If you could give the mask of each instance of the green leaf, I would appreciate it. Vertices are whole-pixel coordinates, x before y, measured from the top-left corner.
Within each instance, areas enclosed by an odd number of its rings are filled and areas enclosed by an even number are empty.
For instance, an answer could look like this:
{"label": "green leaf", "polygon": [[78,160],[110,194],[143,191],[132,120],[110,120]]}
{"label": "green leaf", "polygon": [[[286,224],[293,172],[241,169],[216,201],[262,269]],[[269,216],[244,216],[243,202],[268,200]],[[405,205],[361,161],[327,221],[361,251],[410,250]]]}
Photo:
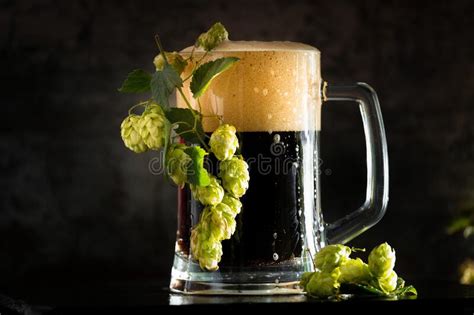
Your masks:
{"label": "green leaf", "polygon": [[394,292],[390,293],[399,297],[414,296],[418,296],[416,288],[411,285],[410,286],[404,287],[394,291]]}
{"label": "green leaf", "polygon": [[152,97],[157,103],[165,107],[165,108],[169,107],[169,97],[174,91],[178,87],[182,87],[182,79],[176,71],[170,64],[166,63],[161,71],[156,71],[153,75],[150,84],[151,89]]}
{"label": "green leaf", "polygon": [[232,66],[236,62],[240,59],[239,58],[233,57],[227,57],[221,58],[203,64],[194,72],[190,86],[194,98],[200,97],[207,89],[214,78]]}
{"label": "green leaf", "polygon": [[395,290],[397,290],[403,288],[404,288],[405,284],[405,282],[403,278],[399,277],[397,279],[397,285]]}
{"label": "green leaf", "polygon": [[152,76],[145,71],[140,69],[136,69],[129,73],[127,77],[122,84],[122,86],[117,90],[122,93],[137,93],[148,92],[150,89],[150,83]]}
{"label": "green leaf", "polygon": [[341,284],[340,291],[338,291],[342,294],[353,294],[363,296],[371,296],[400,297],[417,296],[417,291],[412,285],[405,287],[405,282],[400,276],[397,280],[397,288],[393,292],[386,294],[381,290],[369,284],[365,283],[345,283]]}
{"label": "green leaf", "polygon": [[405,287],[405,282],[403,278],[399,277],[398,277],[397,281],[397,285],[396,289],[392,292],[391,291],[390,295],[395,295],[400,297],[407,296],[416,296],[417,294],[417,290],[412,285],[408,286]]}
{"label": "green leaf", "polygon": [[208,186],[210,183],[210,179],[209,175],[207,171],[203,166],[204,162],[204,158],[207,153],[205,150],[198,146],[193,146],[185,149],[185,153],[189,155],[192,160],[187,169],[188,182],[195,185],[202,186]]}
{"label": "green leaf", "polygon": [[[172,123],[178,123],[178,128],[174,130],[186,141],[194,144],[200,143],[200,138],[204,140],[205,136],[202,125],[202,122],[200,118],[200,113],[194,110],[181,108],[170,108],[165,114],[166,118]],[[195,116],[193,115],[193,111],[198,118],[195,123]],[[193,128],[196,123],[196,127],[194,131]]]}

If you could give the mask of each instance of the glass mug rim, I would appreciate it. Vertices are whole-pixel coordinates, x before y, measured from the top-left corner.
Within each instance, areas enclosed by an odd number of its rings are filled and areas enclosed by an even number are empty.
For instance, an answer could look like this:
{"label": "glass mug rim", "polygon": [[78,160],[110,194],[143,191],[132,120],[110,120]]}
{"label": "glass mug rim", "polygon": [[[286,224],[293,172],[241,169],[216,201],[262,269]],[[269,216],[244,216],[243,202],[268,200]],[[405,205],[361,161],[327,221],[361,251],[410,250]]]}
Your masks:
{"label": "glass mug rim", "polygon": [[[214,53],[230,53],[253,52],[273,52],[271,51],[280,52],[293,52],[312,53],[320,55],[321,51],[317,48],[313,46],[299,42],[289,41],[261,41],[257,40],[249,41],[239,40],[237,41],[229,40],[222,43],[211,51],[206,52],[210,55]],[[194,46],[189,46],[178,52],[181,54],[189,54],[193,51],[200,54],[205,52],[201,47],[197,48]]]}

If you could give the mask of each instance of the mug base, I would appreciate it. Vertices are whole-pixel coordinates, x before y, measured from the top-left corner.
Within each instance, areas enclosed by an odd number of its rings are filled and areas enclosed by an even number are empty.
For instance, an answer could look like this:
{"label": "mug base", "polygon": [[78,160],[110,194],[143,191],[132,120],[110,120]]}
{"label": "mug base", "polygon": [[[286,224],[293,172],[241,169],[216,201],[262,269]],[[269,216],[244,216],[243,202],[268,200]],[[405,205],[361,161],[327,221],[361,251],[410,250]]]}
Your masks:
{"label": "mug base", "polygon": [[297,258],[291,261],[276,265],[263,267],[248,267],[241,271],[236,271],[225,268],[213,272],[203,271],[196,262],[186,257],[176,253],[171,274],[170,291],[174,293],[193,295],[284,295],[303,294],[302,288],[299,285],[299,280],[301,276],[308,268],[307,264],[302,263],[302,258]]}

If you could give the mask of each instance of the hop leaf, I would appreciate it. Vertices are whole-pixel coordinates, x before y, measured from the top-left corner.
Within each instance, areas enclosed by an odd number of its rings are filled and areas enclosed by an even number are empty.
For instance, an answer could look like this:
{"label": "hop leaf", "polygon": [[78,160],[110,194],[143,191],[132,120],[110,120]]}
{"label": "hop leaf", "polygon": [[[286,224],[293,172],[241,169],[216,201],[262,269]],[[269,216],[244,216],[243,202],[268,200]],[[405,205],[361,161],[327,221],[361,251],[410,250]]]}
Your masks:
{"label": "hop leaf", "polygon": [[170,65],[165,63],[161,71],[156,71],[153,75],[150,82],[150,87],[153,99],[158,103],[169,109],[169,99],[170,95],[174,92],[176,88],[182,87],[183,82],[177,71]]}
{"label": "hop leaf", "polygon": [[235,198],[229,194],[227,193],[225,193],[223,198],[221,202],[222,203],[228,206],[230,210],[231,210],[234,217],[241,212],[242,204],[239,199]]}
{"label": "hop leaf", "polygon": [[139,93],[146,92],[150,91],[150,87],[151,75],[145,71],[140,69],[136,69],[129,73],[127,77],[122,84],[122,86],[117,90],[122,93]]}
{"label": "hop leaf", "polygon": [[121,125],[121,136],[124,143],[126,147],[135,152],[140,153],[145,152],[148,148],[142,138],[140,134],[139,129],[140,116],[132,114],[125,118]]}
{"label": "hop leaf", "polygon": [[219,176],[222,178],[224,188],[234,197],[239,198],[244,195],[248,188],[249,182],[249,177],[248,166],[246,162],[242,159],[234,156],[231,159],[223,161],[220,164]]}
{"label": "hop leaf", "polygon": [[368,265],[363,262],[360,258],[355,259],[349,259],[342,263],[340,267],[340,272],[341,272],[339,280],[342,283],[355,283],[368,282],[371,277]]}
{"label": "hop leaf", "polygon": [[185,153],[189,155],[192,161],[188,166],[187,175],[187,179],[190,184],[197,186],[206,186],[210,184],[210,177],[208,171],[204,167],[204,157],[208,154],[205,150],[198,146],[193,146],[185,149]]}
{"label": "hop leaf", "polygon": [[212,134],[210,138],[209,144],[212,151],[218,160],[228,160],[232,158],[236,150],[239,146],[238,140],[236,135],[236,131],[235,127],[227,124],[223,124],[216,129]]}
{"label": "hop leaf", "polygon": [[[181,74],[184,70],[187,64],[187,63],[181,55],[177,52],[166,52],[165,54],[168,62],[174,69],[178,74]],[[162,53],[160,53],[154,58],[153,62],[157,71],[162,71],[166,63]]]}
{"label": "hop leaf", "polygon": [[167,121],[162,110],[160,106],[152,103],[153,104],[148,105],[146,110],[142,115],[139,122],[139,131],[143,141],[149,149],[156,150],[160,149],[164,145],[165,139],[165,130],[167,123]]}
{"label": "hop leaf", "polygon": [[219,45],[219,44],[228,39],[228,33],[224,26],[219,22],[213,25],[207,32],[201,34],[198,38],[195,45],[197,47],[202,47],[204,50],[209,51],[213,49]]}
{"label": "hop leaf", "polygon": [[182,144],[176,144],[171,147],[168,152],[166,160],[167,162],[167,167],[168,173],[171,178],[175,184],[182,188],[187,180],[187,171],[189,163],[193,160],[183,151],[186,149],[186,146]]}
{"label": "hop leaf", "polygon": [[395,265],[396,256],[395,252],[388,243],[383,243],[373,249],[369,255],[368,261],[368,265],[371,273],[376,277],[384,277],[389,275],[393,269]]}
{"label": "hop leaf", "polygon": [[190,86],[194,98],[198,98],[205,93],[208,88],[213,80],[219,75],[228,69],[236,62],[240,59],[239,58],[233,57],[223,57],[215,60],[204,63],[195,70]]}
{"label": "hop leaf", "polygon": [[191,188],[194,198],[200,201],[204,205],[215,205],[219,204],[222,200],[224,195],[224,190],[215,176],[210,176],[210,184],[206,186],[191,185]]}
{"label": "hop leaf", "polygon": [[314,262],[316,268],[323,272],[330,272],[343,263],[348,260],[352,250],[348,247],[343,245],[338,244],[336,245],[329,245],[323,248],[315,255]]}
{"label": "hop leaf", "polygon": [[309,295],[319,297],[328,297],[336,294],[340,286],[338,279],[340,274],[339,267],[330,272],[326,272],[316,271],[311,277],[309,281],[306,286],[306,290]]}

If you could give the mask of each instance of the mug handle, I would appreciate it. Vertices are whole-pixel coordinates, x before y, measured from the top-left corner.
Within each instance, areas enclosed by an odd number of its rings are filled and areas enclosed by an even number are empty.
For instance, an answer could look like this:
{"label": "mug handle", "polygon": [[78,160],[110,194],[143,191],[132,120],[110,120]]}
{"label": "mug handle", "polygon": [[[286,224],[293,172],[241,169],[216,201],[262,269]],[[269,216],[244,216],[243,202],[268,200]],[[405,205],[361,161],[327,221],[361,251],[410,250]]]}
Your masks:
{"label": "mug handle", "polygon": [[384,214],[388,203],[389,174],[387,145],[383,121],[377,94],[368,84],[359,82],[354,84],[329,84],[324,81],[323,90],[323,101],[354,101],[358,103],[360,108],[364,129],[366,143],[367,161],[367,179],[366,200],[362,206],[348,215],[326,226],[326,242],[330,244],[341,243],[345,243],[359,235],[380,221]]}

